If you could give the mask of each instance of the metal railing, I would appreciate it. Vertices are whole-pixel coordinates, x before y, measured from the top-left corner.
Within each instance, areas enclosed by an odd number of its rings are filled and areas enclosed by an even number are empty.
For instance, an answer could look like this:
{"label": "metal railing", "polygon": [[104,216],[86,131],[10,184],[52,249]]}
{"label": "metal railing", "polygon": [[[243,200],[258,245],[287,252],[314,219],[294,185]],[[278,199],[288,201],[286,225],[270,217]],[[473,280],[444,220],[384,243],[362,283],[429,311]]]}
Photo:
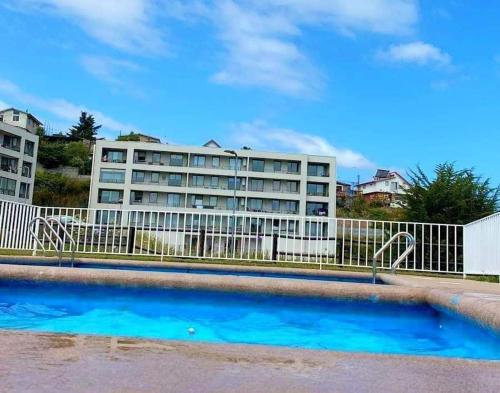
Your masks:
{"label": "metal railing", "polygon": [[372,261],[372,273],[373,277],[372,281],[374,285],[376,282],[377,264],[377,260],[383,253],[386,250],[397,240],[401,237],[406,237],[407,241],[407,247],[397,258],[391,265],[390,269],[392,274],[395,274],[395,271],[397,268],[414,249],[416,243],[414,237],[410,233],[406,232],[399,232],[390,238],[374,255]]}
{"label": "metal railing", "polygon": [[[29,221],[38,216],[57,219],[66,231],[59,231],[64,244],[63,253],[94,254],[145,256],[160,260],[167,258],[189,258],[223,260],[242,260],[269,263],[286,263],[371,269],[373,256],[396,234],[406,231],[415,238],[414,252],[401,258],[399,269],[409,271],[463,274],[463,226],[457,225],[381,221],[263,213],[238,211],[234,214],[218,210],[177,208],[142,206],[127,210],[119,206],[114,209],[98,209],[38,207],[0,200],[0,249],[33,250],[37,245],[27,229]],[[379,269],[390,270],[394,261],[407,247],[407,241],[399,237],[380,253],[377,260]],[[60,251],[45,238],[44,249]]]}

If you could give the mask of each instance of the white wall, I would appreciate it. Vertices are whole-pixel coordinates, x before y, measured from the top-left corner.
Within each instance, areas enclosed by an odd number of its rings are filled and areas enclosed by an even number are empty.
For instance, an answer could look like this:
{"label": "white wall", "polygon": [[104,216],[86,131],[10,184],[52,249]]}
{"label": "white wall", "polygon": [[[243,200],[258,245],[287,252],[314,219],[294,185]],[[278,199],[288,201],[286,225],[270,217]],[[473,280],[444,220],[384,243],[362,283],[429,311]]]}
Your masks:
{"label": "white wall", "polygon": [[500,275],[500,213],[498,213],[478,221],[469,224],[464,227],[464,274],[473,274]]}

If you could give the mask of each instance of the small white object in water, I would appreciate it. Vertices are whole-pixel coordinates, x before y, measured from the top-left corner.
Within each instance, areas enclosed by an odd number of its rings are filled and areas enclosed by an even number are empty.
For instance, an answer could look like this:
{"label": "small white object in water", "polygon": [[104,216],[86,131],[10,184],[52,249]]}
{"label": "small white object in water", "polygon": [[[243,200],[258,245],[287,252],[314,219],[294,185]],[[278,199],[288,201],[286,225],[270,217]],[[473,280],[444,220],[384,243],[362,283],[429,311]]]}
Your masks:
{"label": "small white object in water", "polygon": [[188,328],[188,332],[190,335],[194,335],[196,331],[195,330],[193,327],[189,327],[191,328]]}

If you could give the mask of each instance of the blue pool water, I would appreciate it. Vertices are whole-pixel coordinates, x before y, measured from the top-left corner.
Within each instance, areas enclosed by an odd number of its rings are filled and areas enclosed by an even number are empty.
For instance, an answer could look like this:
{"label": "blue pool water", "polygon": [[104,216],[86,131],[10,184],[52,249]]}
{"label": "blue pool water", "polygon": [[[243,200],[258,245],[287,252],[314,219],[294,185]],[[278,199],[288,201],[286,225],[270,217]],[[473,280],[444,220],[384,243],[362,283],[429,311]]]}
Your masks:
{"label": "blue pool water", "polygon": [[[79,268],[107,269],[118,270],[149,271],[153,272],[174,273],[210,274],[234,276],[257,277],[282,278],[289,279],[301,279],[319,281],[329,281],[355,283],[371,283],[373,278],[369,277],[330,275],[320,275],[308,274],[261,271],[225,269],[184,268],[169,266],[162,267],[156,266],[148,266],[133,264],[125,264],[117,265],[102,263],[81,263],[75,262],[74,267]],[[19,262],[14,260],[12,261],[5,261],[0,263],[46,266],[49,264],[44,261],[37,262],[32,260]],[[377,284],[384,284],[382,280],[377,279]],[[64,262],[64,266],[70,266],[68,263]],[[57,263],[53,263],[52,266],[57,266]]]}
{"label": "blue pool water", "polygon": [[[428,306],[330,300],[187,290],[178,290],[22,283],[3,280],[0,284],[0,328],[50,332],[91,334],[223,343],[263,344],[303,348],[454,357],[500,360],[500,340],[497,335],[457,316],[438,311]],[[194,328],[194,335],[188,332]]]}

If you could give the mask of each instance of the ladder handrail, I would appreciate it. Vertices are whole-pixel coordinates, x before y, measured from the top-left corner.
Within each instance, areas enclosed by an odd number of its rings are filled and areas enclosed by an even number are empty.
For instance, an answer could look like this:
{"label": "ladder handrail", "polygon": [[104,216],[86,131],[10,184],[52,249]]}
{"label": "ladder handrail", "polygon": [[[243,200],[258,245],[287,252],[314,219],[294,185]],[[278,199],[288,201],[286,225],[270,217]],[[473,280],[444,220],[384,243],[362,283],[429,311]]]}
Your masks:
{"label": "ladder handrail", "polygon": [[28,227],[31,234],[34,238],[38,245],[40,245],[43,251],[45,251],[45,247],[39,239],[37,235],[34,231],[32,227],[36,222],[41,221],[45,224],[43,231],[44,231],[44,237],[47,237],[49,241],[54,247],[57,252],[57,245],[47,233],[45,227],[49,228],[50,231],[55,235],[56,239],[60,242],[61,246],[59,253],[59,266],[61,266],[62,255],[63,245],[64,245],[63,241],[59,235],[51,225],[48,222],[44,217],[39,216],[34,218],[29,222]]}
{"label": "ladder handrail", "polygon": [[398,232],[381,247],[374,255],[372,261],[372,265],[373,283],[376,284],[376,272],[377,268],[376,264],[377,260],[381,254],[395,242],[398,238],[402,236],[406,237],[408,243],[409,243],[405,251],[401,253],[391,266],[391,273],[394,274],[396,269],[403,260],[414,250],[416,242],[414,237],[408,232]]}
{"label": "ladder handrail", "polygon": [[[76,247],[77,245],[75,240],[74,239],[63,224],[59,220],[54,217],[51,217],[47,219],[46,220],[47,223],[52,223],[52,222],[56,223],[58,227],[62,230],[70,242],[71,260],[72,268],[73,266],[75,257]],[[64,247],[64,241],[59,237],[61,244],[62,250]]]}

